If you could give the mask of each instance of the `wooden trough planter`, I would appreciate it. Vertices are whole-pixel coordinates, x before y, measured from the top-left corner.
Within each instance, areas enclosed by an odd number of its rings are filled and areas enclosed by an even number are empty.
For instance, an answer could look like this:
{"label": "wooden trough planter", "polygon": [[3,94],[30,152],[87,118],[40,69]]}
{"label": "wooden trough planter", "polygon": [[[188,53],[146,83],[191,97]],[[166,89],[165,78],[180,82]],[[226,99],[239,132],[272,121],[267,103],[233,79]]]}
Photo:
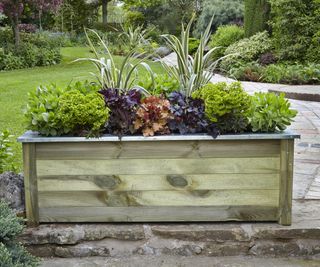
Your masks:
{"label": "wooden trough planter", "polygon": [[120,140],[115,136],[105,136],[98,139],[89,139],[78,137],[40,137],[36,133],[28,132],[18,139],[23,145],[26,204],[27,218],[30,225],[42,222],[142,222],[195,221],[276,221],[283,225],[291,225],[293,163],[294,151],[294,139],[300,137],[288,132],[277,134],[257,134],[223,135],[215,139],[207,135],[190,135],[186,136],[176,135],[151,137],[133,136],[124,137]]}

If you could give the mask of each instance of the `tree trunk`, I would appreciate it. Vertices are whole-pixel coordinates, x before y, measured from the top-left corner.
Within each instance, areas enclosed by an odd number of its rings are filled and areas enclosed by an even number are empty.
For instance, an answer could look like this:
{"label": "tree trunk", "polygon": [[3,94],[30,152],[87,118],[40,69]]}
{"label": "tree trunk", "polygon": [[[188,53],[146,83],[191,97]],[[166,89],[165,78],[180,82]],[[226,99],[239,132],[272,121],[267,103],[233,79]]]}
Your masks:
{"label": "tree trunk", "polygon": [[108,4],[109,0],[102,0],[102,21],[104,25],[107,25],[108,9]]}
{"label": "tree trunk", "polygon": [[15,47],[17,50],[20,44],[20,39],[19,24],[19,20],[17,16],[14,16],[12,19],[12,26],[14,37]]}

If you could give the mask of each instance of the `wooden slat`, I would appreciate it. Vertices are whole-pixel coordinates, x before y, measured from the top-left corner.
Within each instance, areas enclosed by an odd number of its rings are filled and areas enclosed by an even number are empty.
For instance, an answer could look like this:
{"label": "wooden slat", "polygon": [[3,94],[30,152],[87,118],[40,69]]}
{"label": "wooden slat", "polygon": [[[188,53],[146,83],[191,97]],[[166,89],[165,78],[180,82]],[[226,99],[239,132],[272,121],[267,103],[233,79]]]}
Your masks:
{"label": "wooden slat", "polygon": [[178,141],[172,142],[168,141],[156,142],[106,142],[84,143],[41,143],[37,144],[37,159],[43,159],[41,160],[52,159],[60,160],[69,159],[98,159],[133,158],[137,159],[144,158],[183,158],[232,157],[268,157],[279,156],[280,144],[278,140],[248,140],[246,141],[217,141],[213,142],[207,141]]}
{"label": "wooden slat", "polygon": [[35,151],[35,144],[32,143],[28,144],[23,144],[23,149],[24,171],[24,178],[25,198],[26,214],[27,218],[27,222],[29,226],[38,225],[39,221],[38,198],[36,168]]}
{"label": "wooden slat", "polygon": [[39,176],[66,175],[108,175],[153,174],[157,175],[166,174],[192,174],[237,173],[258,173],[262,174],[271,173],[278,173],[280,165],[279,158],[232,158],[228,159],[220,158],[206,158],[202,159],[129,159],[107,160],[37,160],[37,170]]}
{"label": "wooden slat", "polygon": [[281,161],[280,184],[279,208],[279,223],[283,225],[291,225],[292,211],[292,201],[293,179],[293,168],[294,146],[294,140],[281,140]]}
{"label": "wooden slat", "polygon": [[38,189],[40,192],[71,191],[103,191],[107,190],[120,191],[137,191],[146,190],[150,191],[179,190],[212,190],[235,189],[279,189],[279,174],[202,174],[204,175],[199,174],[195,175],[129,175],[107,176],[47,176],[39,177],[38,184]]}
{"label": "wooden slat", "polygon": [[97,207],[68,207],[40,208],[40,221],[43,222],[160,222],[169,221],[173,222],[198,221],[277,221],[277,208],[262,206],[257,203],[255,205],[249,206],[226,206],[204,207],[129,207],[119,208]]}
{"label": "wooden slat", "polygon": [[120,192],[105,191],[105,192],[88,191],[76,192],[39,192],[39,203],[40,207],[63,207],[68,206],[107,207],[146,206],[213,206],[230,205],[234,206],[245,205],[253,205],[257,204],[265,206],[278,206],[279,200],[279,190],[199,190],[195,191],[142,191]]}

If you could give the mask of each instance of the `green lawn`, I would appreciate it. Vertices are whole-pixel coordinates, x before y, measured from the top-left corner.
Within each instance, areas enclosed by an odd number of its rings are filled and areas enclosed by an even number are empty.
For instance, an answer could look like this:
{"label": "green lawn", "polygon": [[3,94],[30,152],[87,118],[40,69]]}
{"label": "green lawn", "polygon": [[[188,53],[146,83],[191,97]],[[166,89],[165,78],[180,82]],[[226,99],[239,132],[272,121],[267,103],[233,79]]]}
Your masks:
{"label": "green lawn", "polygon": [[[22,111],[21,111],[27,100],[27,94],[40,85],[46,85],[52,83],[62,86],[68,85],[70,83],[82,80],[92,80],[95,78],[88,72],[93,72],[96,70],[90,62],[81,62],[73,63],[71,62],[77,58],[90,56],[90,51],[85,47],[74,47],[70,48],[62,48],[63,59],[61,64],[54,66],[20,70],[5,72],[0,72],[0,131],[7,129],[11,131],[11,133],[17,137],[25,131],[24,126]],[[15,150],[16,160],[20,167],[21,165],[21,148],[20,144],[16,143],[14,148]],[[162,71],[161,65],[156,63],[152,63],[150,64],[154,71],[158,72]],[[116,62],[121,62],[121,57],[116,57]]]}

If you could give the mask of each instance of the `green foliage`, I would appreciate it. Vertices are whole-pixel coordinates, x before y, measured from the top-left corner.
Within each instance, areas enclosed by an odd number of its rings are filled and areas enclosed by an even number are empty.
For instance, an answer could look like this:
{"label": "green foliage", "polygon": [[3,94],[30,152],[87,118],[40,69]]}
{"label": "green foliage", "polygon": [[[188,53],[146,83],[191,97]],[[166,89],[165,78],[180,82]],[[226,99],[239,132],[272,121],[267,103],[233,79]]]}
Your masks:
{"label": "green foliage", "polygon": [[60,121],[59,126],[64,129],[64,132],[72,135],[83,136],[99,136],[109,117],[109,109],[105,107],[104,101],[101,95],[96,92],[92,92],[87,94],[84,94],[78,90],[75,89],[65,93],[59,98],[59,107],[55,115]]}
{"label": "green foliage", "polygon": [[245,0],[245,8],[244,21],[245,33],[246,37],[249,37],[257,33],[268,29],[268,22],[270,14],[270,5],[268,1],[269,0]]}
{"label": "green foliage", "polygon": [[[133,87],[137,81],[141,72],[138,68],[140,66],[147,70],[147,71],[153,79],[154,74],[152,70],[148,64],[142,59],[136,60],[132,60],[135,53],[135,49],[131,49],[123,60],[120,67],[116,66],[114,57],[111,53],[107,41],[103,40],[96,31],[92,30],[85,30],[86,34],[89,45],[95,56],[95,58],[80,58],[75,61],[87,61],[91,62],[95,65],[99,72],[96,76],[102,88],[114,88],[119,89],[123,91],[127,91]],[[88,34],[90,33],[94,34],[99,41],[99,47],[97,48],[92,41],[92,38]]]}
{"label": "green foliage", "polygon": [[244,35],[244,30],[243,28],[236,25],[222,25],[224,26],[219,26],[217,30],[211,37],[211,41],[209,44],[210,48],[219,47],[221,48],[217,49],[213,55],[215,59],[217,59],[223,57],[226,50],[229,46],[242,39],[243,39]]}
{"label": "green foliage", "polygon": [[299,85],[302,84],[320,84],[320,65],[311,63],[303,65],[304,64],[287,64],[283,63],[279,64],[272,64],[267,66],[263,66],[256,62],[252,62],[248,63],[244,63],[243,65],[233,68],[229,72],[230,76],[240,80],[257,81],[270,83],[293,84]]}
{"label": "green foliage", "polygon": [[23,220],[22,218],[18,218],[14,213],[4,201],[0,200],[0,242],[7,242],[13,239],[17,236],[21,234],[24,228],[23,225]]}
{"label": "green foliage", "polygon": [[258,59],[260,55],[269,51],[272,49],[272,43],[269,37],[267,31],[258,33],[252,37],[243,39],[233,44],[226,49],[225,54],[230,56],[222,60],[221,65],[222,69],[226,70],[230,70],[231,68],[236,67],[246,62],[250,62]]}
{"label": "green foliage", "polygon": [[206,117],[212,122],[217,124],[219,128],[222,133],[231,132],[235,133],[242,132],[246,129],[248,125],[248,121],[247,117],[249,113],[250,108],[251,100],[250,96],[245,92],[239,82],[236,82],[229,85],[225,83],[208,84],[199,90],[194,92],[192,96],[194,98],[198,98],[204,100]]}
{"label": "green foliage", "polygon": [[180,89],[180,85],[178,80],[166,74],[163,74],[159,75],[155,75],[154,80],[153,82],[152,79],[148,77],[143,77],[144,79],[139,81],[138,85],[144,88],[153,95],[157,95],[158,96],[163,95],[167,96],[171,93]]}
{"label": "green foliage", "polygon": [[[315,49],[319,51],[319,42],[317,45],[317,35],[319,38],[320,20],[319,18],[320,14],[320,0],[270,0],[272,16],[271,23],[273,35],[273,42],[277,53],[281,59],[295,61],[309,61],[310,54],[306,53],[312,46],[311,50]],[[314,61],[319,61],[319,57],[314,58],[312,55],[311,59]],[[320,55],[318,51],[316,55]]]}
{"label": "green foliage", "polygon": [[54,65],[60,63],[61,59],[60,49],[60,45],[55,39],[51,38],[48,34],[38,33],[37,34],[31,33],[25,33],[21,34],[21,38],[22,42],[17,49],[12,42],[12,34],[5,29],[0,31],[0,37],[7,38],[6,40],[0,41],[0,45],[2,42],[2,50],[0,46],[0,70],[11,70],[25,68],[29,68],[37,66],[45,66]]}
{"label": "green foliage", "polygon": [[194,55],[198,48],[200,43],[200,40],[196,38],[189,38],[189,53],[190,55]]}
{"label": "green foliage", "polygon": [[[8,130],[4,130],[3,132],[0,132],[0,174],[6,171],[16,171],[16,167],[14,161],[14,157],[12,151],[13,142],[12,137],[14,136],[10,135],[10,134]],[[0,235],[1,237],[1,232]]]}
{"label": "green foliage", "polygon": [[204,86],[209,83],[214,74],[214,71],[219,61],[212,58],[212,54],[215,52],[216,48],[210,49],[205,55],[205,49],[209,43],[210,37],[211,22],[207,25],[207,29],[200,38],[200,42],[196,51],[193,56],[189,55],[189,44],[190,32],[194,17],[193,17],[188,24],[186,28],[183,25],[180,39],[173,35],[163,35],[164,38],[169,48],[177,54],[177,66],[170,66],[163,62],[163,65],[168,74],[178,80],[181,86],[181,90],[186,97],[191,97],[192,92]]}
{"label": "green foliage", "polygon": [[223,0],[225,1],[217,0],[204,0],[203,3],[202,11],[198,19],[196,27],[194,32],[198,37],[205,30],[213,15],[214,16],[212,26],[212,31],[216,30],[220,25],[232,24],[240,22],[243,20],[244,7],[243,0]]}
{"label": "green foliage", "polygon": [[108,118],[109,110],[105,107],[103,99],[97,92],[97,87],[88,83],[77,83],[73,86],[69,86],[66,88],[60,88],[54,85],[47,87],[40,87],[34,92],[29,93],[29,100],[24,112],[27,124],[27,129],[36,131],[45,136],[57,136],[69,134],[84,135],[98,135]]}
{"label": "green foliage", "polygon": [[137,27],[145,24],[145,18],[143,13],[139,11],[127,11],[125,17],[125,25],[130,26]]}
{"label": "green foliage", "polygon": [[39,265],[39,260],[31,255],[19,244],[17,244],[15,240],[17,236],[21,234],[24,228],[23,221],[25,221],[21,218],[18,218],[14,213],[4,201],[0,200],[0,265],[6,267],[35,267]]}
{"label": "green foliage", "polygon": [[59,105],[59,98],[65,91],[69,91],[66,88],[66,90],[53,85],[46,87],[41,87],[37,88],[35,92],[30,92],[28,95],[28,103],[24,111],[25,116],[27,125],[27,129],[34,131],[38,131],[41,135],[48,136],[57,136],[61,135],[65,133],[64,129],[61,129],[60,122],[56,117],[56,113]]}
{"label": "green foliage", "polygon": [[290,102],[285,98],[283,93],[279,97],[273,93],[256,93],[252,98],[252,104],[249,117],[250,122],[253,132],[269,132],[282,131],[286,129],[290,125],[297,113],[297,111],[290,109]]}

